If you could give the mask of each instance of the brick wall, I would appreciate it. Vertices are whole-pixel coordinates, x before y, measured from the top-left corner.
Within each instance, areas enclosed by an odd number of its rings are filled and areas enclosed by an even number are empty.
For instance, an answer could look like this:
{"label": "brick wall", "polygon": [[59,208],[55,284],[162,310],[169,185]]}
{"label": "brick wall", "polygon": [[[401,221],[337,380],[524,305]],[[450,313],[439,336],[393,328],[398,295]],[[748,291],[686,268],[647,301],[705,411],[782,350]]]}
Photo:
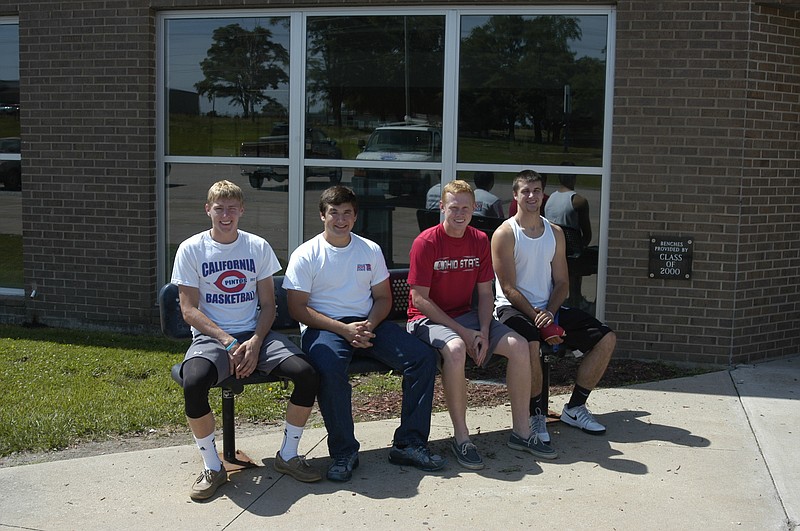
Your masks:
{"label": "brick wall", "polygon": [[[798,95],[800,76],[797,13],[760,7],[751,2],[652,2],[645,0],[618,3],[618,22],[614,137],[613,148],[606,317],[619,333],[619,356],[720,364],[738,363],[798,353],[800,340],[794,327],[798,317],[798,215]],[[653,234],[692,236],[694,241],[693,274],[691,281],[648,279],[648,237]]]}
{"label": "brick wall", "polygon": [[[606,318],[619,334],[618,356],[723,365],[798,354],[800,214],[798,203],[799,44],[797,12],[746,1],[727,2],[620,0],[616,2],[618,24]],[[20,24],[24,182],[23,187],[26,291],[36,288],[38,296],[24,303],[27,318],[52,325],[133,329],[155,325],[156,260],[155,99],[155,13],[157,9],[333,5],[356,5],[352,2],[224,0],[44,1],[13,2],[0,0],[0,14],[19,14]],[[694,237],[693,277],[687,281],[648,279],[648,239],[654,233]],[[369,2],[369,6],[393,5],[397,2]]]}
{"label": "brick wall", "polygon": [[155,50],[154,17],[144,4],[122,0],[90,1],[30,1],[19,3],[22,146],[24,160],[23,191],[23,218],[25,289],[36,289],[37,297],[28,303],[28,319],[63,326],[133,327],[153,324],[156,258],[156,186],[154,160],[155,86]]}

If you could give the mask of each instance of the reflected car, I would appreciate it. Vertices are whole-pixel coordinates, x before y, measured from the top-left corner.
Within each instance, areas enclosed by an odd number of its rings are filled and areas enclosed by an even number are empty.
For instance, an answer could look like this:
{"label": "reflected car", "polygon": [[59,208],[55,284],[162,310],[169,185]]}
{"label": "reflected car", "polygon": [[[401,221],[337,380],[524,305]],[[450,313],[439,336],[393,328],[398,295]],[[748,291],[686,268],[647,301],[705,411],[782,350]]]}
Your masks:
{"label": "reflected car", "polygon": [[[275,124],[269,136],[262,137],[253,142],[242,142],[240,149],[240,155],[244,157],[277,157],[284,158],[289,156],[289,137],[288,124]],[[324,131],[314,128],[306,128],[305,140],[305,158],[336,159],[342,159],[342,152],[336,141],[331,139]],[[288,179],[288,167],[281,165],[261,165],[257,166],[241,166],[241,174],[247,177],[252,188],[261,188],[265,180],[273,180],[280,183]],[[341,168],[307,168],[305,176],[323,174],[329,178],[331,184],[338,184],[341,180],[342,172]]]}
{"label": "reflected car", "polygon": [[[381,126],[375,129],[362,147],[362,152],[356,156],[356,160],[408,162],[440,162],[442,145],[441,130],[437,127],[427,124],[407,123],[403,122]],[[386,194],[394,196],[408,195],[419,197],[424,202],[425,195],[434,180],[438,180],[438,172],[427,170],[357,168],[354,173],[353,184],[356,193],[367,195],[382,195]]]}
{"label": "reflected car", "polygon": [[[17,191],[21,190],[21,160],[2,160],[0,163],[0,181],[3,185],[5,190]],[[0,153],[20,153],[20,137],[7,137],[5,138],[0,138]]]}

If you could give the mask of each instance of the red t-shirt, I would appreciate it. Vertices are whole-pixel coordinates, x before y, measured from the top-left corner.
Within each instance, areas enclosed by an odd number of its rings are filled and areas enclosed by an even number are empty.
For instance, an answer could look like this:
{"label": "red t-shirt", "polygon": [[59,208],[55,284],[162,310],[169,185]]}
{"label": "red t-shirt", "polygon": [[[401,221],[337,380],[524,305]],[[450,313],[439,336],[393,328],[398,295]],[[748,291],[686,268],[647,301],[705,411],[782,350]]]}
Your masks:
{"label": "red t-shirt", "polygon": [[[429,296],[445,313],[454,318],[470,311],[474,287],[479,283],[492,281],[494,277],[489,240],[485,233],[469,226],[461,239],[448,236],[441,223],[422,232],[413,242],[410,254],[410,266],[408,281],[410,286],[418,285],[430,288]],[[425,317],[414,305],[409,294],[408,317],[410,321]]]}

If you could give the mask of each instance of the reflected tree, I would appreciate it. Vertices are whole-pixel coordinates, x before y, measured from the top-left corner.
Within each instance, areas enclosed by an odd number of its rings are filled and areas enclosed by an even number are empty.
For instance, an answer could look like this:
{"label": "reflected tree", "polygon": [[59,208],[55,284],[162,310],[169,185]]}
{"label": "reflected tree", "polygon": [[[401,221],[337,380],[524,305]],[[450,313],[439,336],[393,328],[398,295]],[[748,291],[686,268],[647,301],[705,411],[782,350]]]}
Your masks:
{"label": "reflected tree", "polygon": [[268,106],[281,105],[266,92],[288,82],[289,77],[287,72],[289,57],[289,53],[283,45],[272,41],[272,32],[268,29],[258,26],[251,30],[246,30],[238,24],[231,24],[214,30],[213,43],[208,50],[206,58],[200,63],[205,79],[195,84],[198,94],[207,96],[209,100],[215,97],[228,98],[235,104],[242,107],[244,117],[254,119],[259,105],[264,104]]}
{"label": "reflected tree", "polygon": [[557,16],[525,17],[521,16],[493,16],[484,25],[474,28],[462,42],[460,112],[461,129],[486,134],[491,128],[505,131],[508,139],[514,140],[517,125],[526,124],[534,128],[534,142],[544,142],[543,129],[546,125],[553,133],[552,141],[558,140],[563,110],[563,86],[568,83],[575,64],[575,54],[569,48],[569,41],[581,38],[579,20],[573,17]]}
{"label": "reflected tree", "polygon": [[[346,108],[378,116],[383,120],[401,120],[406,112],[440,116],[442,111],[443,62],[444,52],[444,25],[442,17],[421,16],[417,17],[340,17],[310,19],[308,29],[307,94],[310,106],[325,103],[338,126],[342,124],[342,109]],[[410,109],[406,110],[406,95],[408,95]]]}

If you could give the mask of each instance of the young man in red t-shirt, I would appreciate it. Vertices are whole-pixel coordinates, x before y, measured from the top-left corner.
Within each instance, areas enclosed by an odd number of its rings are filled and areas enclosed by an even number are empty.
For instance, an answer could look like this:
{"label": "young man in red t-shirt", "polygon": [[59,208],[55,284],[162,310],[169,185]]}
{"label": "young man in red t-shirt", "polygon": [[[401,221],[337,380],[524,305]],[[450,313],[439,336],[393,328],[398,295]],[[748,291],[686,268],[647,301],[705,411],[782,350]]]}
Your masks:
{"label": "young man in red t-shirt", "polygon": [[[494,295],[492,285],[494,274],[491,263],[491,252],[488,236],[469,225],[475,205],[474,193],[468,183],[457,179],[444,186],[440,206],[444,214],[444,222],[422,232],[414,241],[411,249],[408,281],[411,288],[408,315],[408,331],[440,351],[442,359],[442,372],[445,397],[455,432],[452,450],[461,465],[472,470],[485,467],[475,445],[470,441],[466,420],[467,394],[465,374],[465,363],[467,355],[479,366],[486,366],[493,353],[508,358],[507,383],[511,402],[513,430],[508,444],[511,448],[526,451],[540,458],[551,459],[558,455],[531,430],[528,411],[531,394],[531,370],[541,370],[538,355],[534,359],[529,353],[527,342],[519,335],[493,318]],[[473,292],[477,289],[478,310],[472,308]]]}

